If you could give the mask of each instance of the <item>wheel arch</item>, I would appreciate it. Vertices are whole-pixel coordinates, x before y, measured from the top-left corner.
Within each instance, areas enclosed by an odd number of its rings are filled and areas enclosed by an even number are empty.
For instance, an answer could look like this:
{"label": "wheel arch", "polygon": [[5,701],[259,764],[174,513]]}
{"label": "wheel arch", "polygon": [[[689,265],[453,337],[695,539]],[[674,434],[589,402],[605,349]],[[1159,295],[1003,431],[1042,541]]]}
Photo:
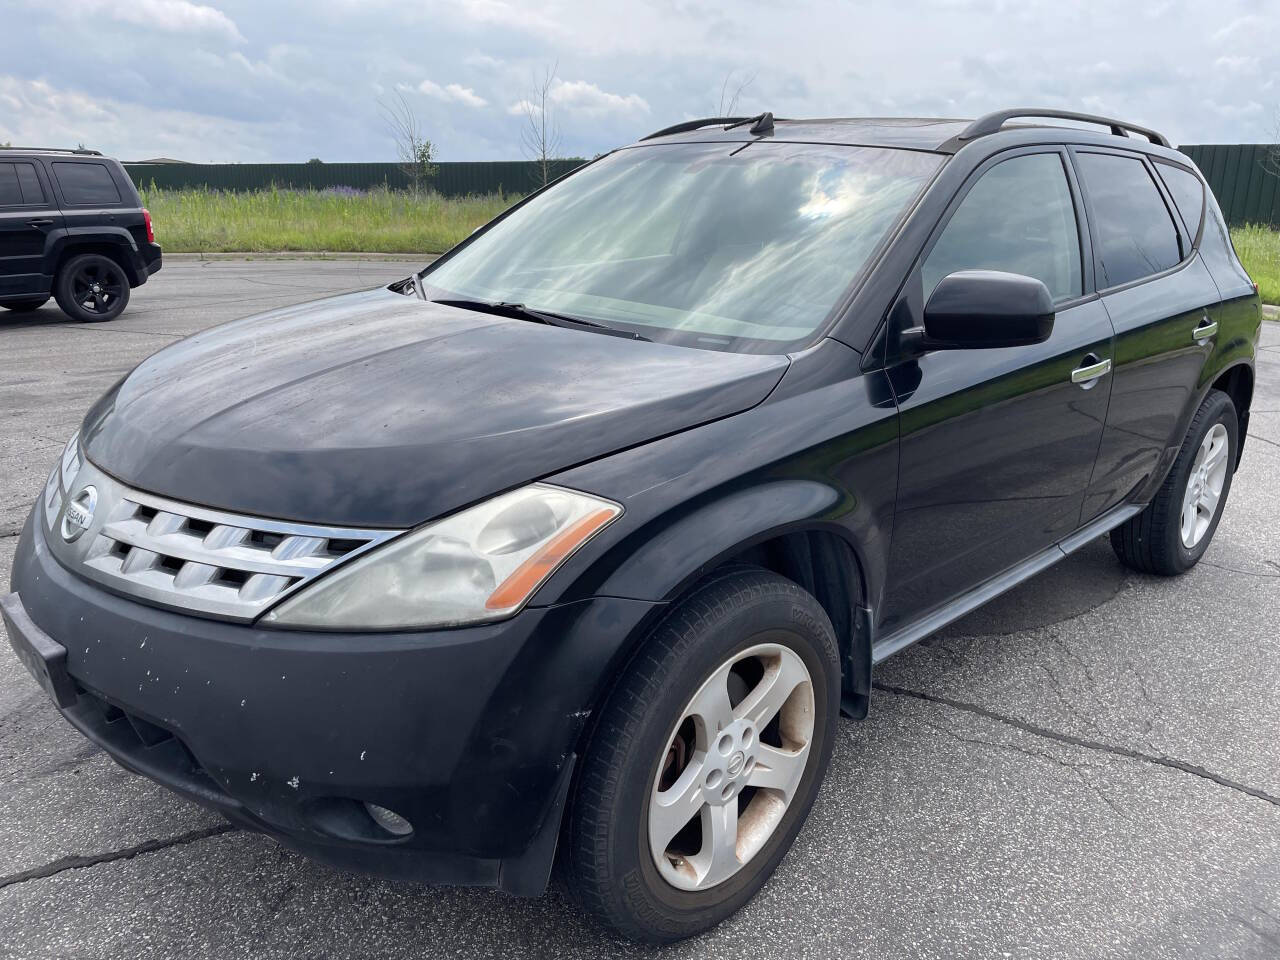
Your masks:
{"label": "wheel arch", "polygon": [[[596,715],[618,679],[671,609],[703,581],[734,564],[746,563],[763,568],[795,582],[815,597],[834,626],[841,655],[842,711],[855,718],[865,717],[869,703],[871,677],[872,619],[867,598],[876,595],[870,572],[876,568],[865,548],[848,526],[833,519],[851,506],[846,496],[832,487],[809,480],[788,479],[740,490],[667,522],[654,521],[621,540],[609,553],[625,558],[595,584],[594,592],[611,596],[629,596],[661,601],[619,644],[589,705]],[[584,725],[578,748],[584,748],[594,724]]]}
{"label": "wheel arch", "polygon": [[130,286],[135,287],[143,283],[131,257],[131,240],[124,237],[103,236],[81,237],[71,235],[66,238],[57,250],[53,275],[57,277],[71,258],[84,254],[97,254],[107,257],[117,263],[124,272]]}
{"label": "wheel arch", "polygon": [[1255,374],[1251,364],[1243,360],[1220,372],[1209,387],[1225,393],[1231,398],[1236,410],[1238,425],[1236,465],[1237,469],[1241,459],[1247,433],[1249,414],[1254,388]]}

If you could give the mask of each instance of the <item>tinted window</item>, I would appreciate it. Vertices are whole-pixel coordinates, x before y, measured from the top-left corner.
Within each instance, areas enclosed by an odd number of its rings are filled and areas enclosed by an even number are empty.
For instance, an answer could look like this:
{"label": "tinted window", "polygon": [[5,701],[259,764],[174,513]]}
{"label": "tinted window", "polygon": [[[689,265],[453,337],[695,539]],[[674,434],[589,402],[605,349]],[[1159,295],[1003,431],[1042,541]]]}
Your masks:
{"label": "tinted window", "polygon": [[22,195],[18,182],[14,163],[0,163],[0,205],[22,204]]}
{"label": "tinted window", "polygon": [[1169,190],[1182,217],[1189,234],[1194,237],[1199,230],[1204,204],[1204,192],[1200,179],[1189,171],[1171,164],[1157,162],[1157,168]]}
{"label": "tinted window", "polygon": [[1136,158],[1104,154],[1083,153],[1078,156],[1080,169],[1090,198],[1102,274],[1099,286],[1114,286],[1152,275],[1175,266],[1181,259],[1179,236],[1163,199],[1143,162]]}
{"label": "tinted window", "polygon": [[45,202],[44,192],[40,184],[33,163],[15,163],[15,167],[19,184],[25,204],[37,204]]}
{"label": "tinted window", "polygon": [[54,162],[52,165],[64,198],[69,204],[114,204],[120,202],[120,196],[110,172],[105,165],[99,163],[83,162]]}
{"label": "tinted window", "polygon": [[962,269],[992,269],[1034,277],[1045,283],[1056,302],[1082,294],[1080,246],[1072,198],[1059,154],[1031,154],[1003,161],[987,172],[966,194],[921,268],[926,301],[940,279]]}

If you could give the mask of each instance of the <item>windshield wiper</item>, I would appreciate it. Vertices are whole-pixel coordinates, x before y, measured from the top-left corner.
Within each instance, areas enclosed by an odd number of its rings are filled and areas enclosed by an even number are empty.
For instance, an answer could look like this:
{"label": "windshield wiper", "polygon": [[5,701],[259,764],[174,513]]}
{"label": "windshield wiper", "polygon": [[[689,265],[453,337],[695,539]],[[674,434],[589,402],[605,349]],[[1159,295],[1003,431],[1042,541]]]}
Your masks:
{"label": "windshield wiper", "polygon": [[438,299],[431,301],[443,305],[494,313],[519,319],[523,319],[563,328],[590,328],[609,335],[648,342],[648,338],[632,332],[612,327],[598,321],[531,308],[523,304],[502,301],[492,302],[481,300],[459,299]]}

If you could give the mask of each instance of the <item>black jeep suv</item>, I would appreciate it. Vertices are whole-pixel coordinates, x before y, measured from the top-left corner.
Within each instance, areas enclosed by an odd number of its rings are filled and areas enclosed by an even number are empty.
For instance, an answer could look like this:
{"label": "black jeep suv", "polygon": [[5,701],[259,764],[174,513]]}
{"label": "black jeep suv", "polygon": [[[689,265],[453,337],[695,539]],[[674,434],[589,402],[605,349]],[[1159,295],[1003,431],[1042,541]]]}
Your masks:
{"label": "black jeep suv", "polygon": [[132,288],[142,284],[162,266],[161,248],[155,241],[151,218],[121,163],[91,150],[64,150],[0,147],[0,307],[19,312],[35,311],[53,295],[61,309],[75,321],[90,322],[113,320],[126,308]]}
{"label": "black jeep suv", "polygon": [[1189,570],[1213,539],[1245,440],[1261,316],[1257,292],[1235,255],[1217,205],[1194,166],[1154,132],[1103,119],[1104,131],[1007,123],[1027,111],[1007,111],[974,121],[721,119],[685,123],[597,159],[517,205],[420,273],[385,288],[287,308],[203,332],[147,359],[95,404],[57,462],[20,536],[3,611],[10,641],[69,722],[126,766],[320,859],[401,877],[541,892],[557,852],[582,903],[619,931],[657,943],[704,931],[749,900],[783,858],[811,809],[838,732],[838,714],[866,715],[873,665],[1106,533],[1124,563],[1161,576]]}

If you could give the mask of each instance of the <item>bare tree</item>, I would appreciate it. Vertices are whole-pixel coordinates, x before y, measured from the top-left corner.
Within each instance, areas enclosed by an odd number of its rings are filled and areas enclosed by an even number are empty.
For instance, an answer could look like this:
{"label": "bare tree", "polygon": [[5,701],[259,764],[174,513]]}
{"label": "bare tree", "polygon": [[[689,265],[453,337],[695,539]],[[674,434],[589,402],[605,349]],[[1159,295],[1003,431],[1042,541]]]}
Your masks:
{"label": "bare tree", "polygon": [[1271,145],[1263,159],[1262,164],[1265,171],[1273,176],[1280,177],[1280,107],[1278,107],[1274,116],[1271,134]]}
{"label": "bare tree", "polygon": [[540,186],[545,186],[551,179],[550,163],[559,153],[562,141],[558,124],[552,112],[551,94],[556,78],[557,63],[544,70],[541,78],[533,77],[529,94],[520,104],[524,119],[521,130],[521,146],[526,156],[536,164],[535,180],[540,180]]}
{"label": "bare tree", "polygon": [[721,117],[734,116],[742,95],[755,79],[755,72],[738,83],[735,69],[728,72],[723,80],[718,108],[715,115]]}
{"label": "bare tree", "polygon": [[387,127],[395,142],[401,170],[409,180],[415,195],[435,176],[437,169],[433,162],[435,155],[434,145],[425,135],[414,110],[400,91],[396,89],[393,102],[378,101]]}

